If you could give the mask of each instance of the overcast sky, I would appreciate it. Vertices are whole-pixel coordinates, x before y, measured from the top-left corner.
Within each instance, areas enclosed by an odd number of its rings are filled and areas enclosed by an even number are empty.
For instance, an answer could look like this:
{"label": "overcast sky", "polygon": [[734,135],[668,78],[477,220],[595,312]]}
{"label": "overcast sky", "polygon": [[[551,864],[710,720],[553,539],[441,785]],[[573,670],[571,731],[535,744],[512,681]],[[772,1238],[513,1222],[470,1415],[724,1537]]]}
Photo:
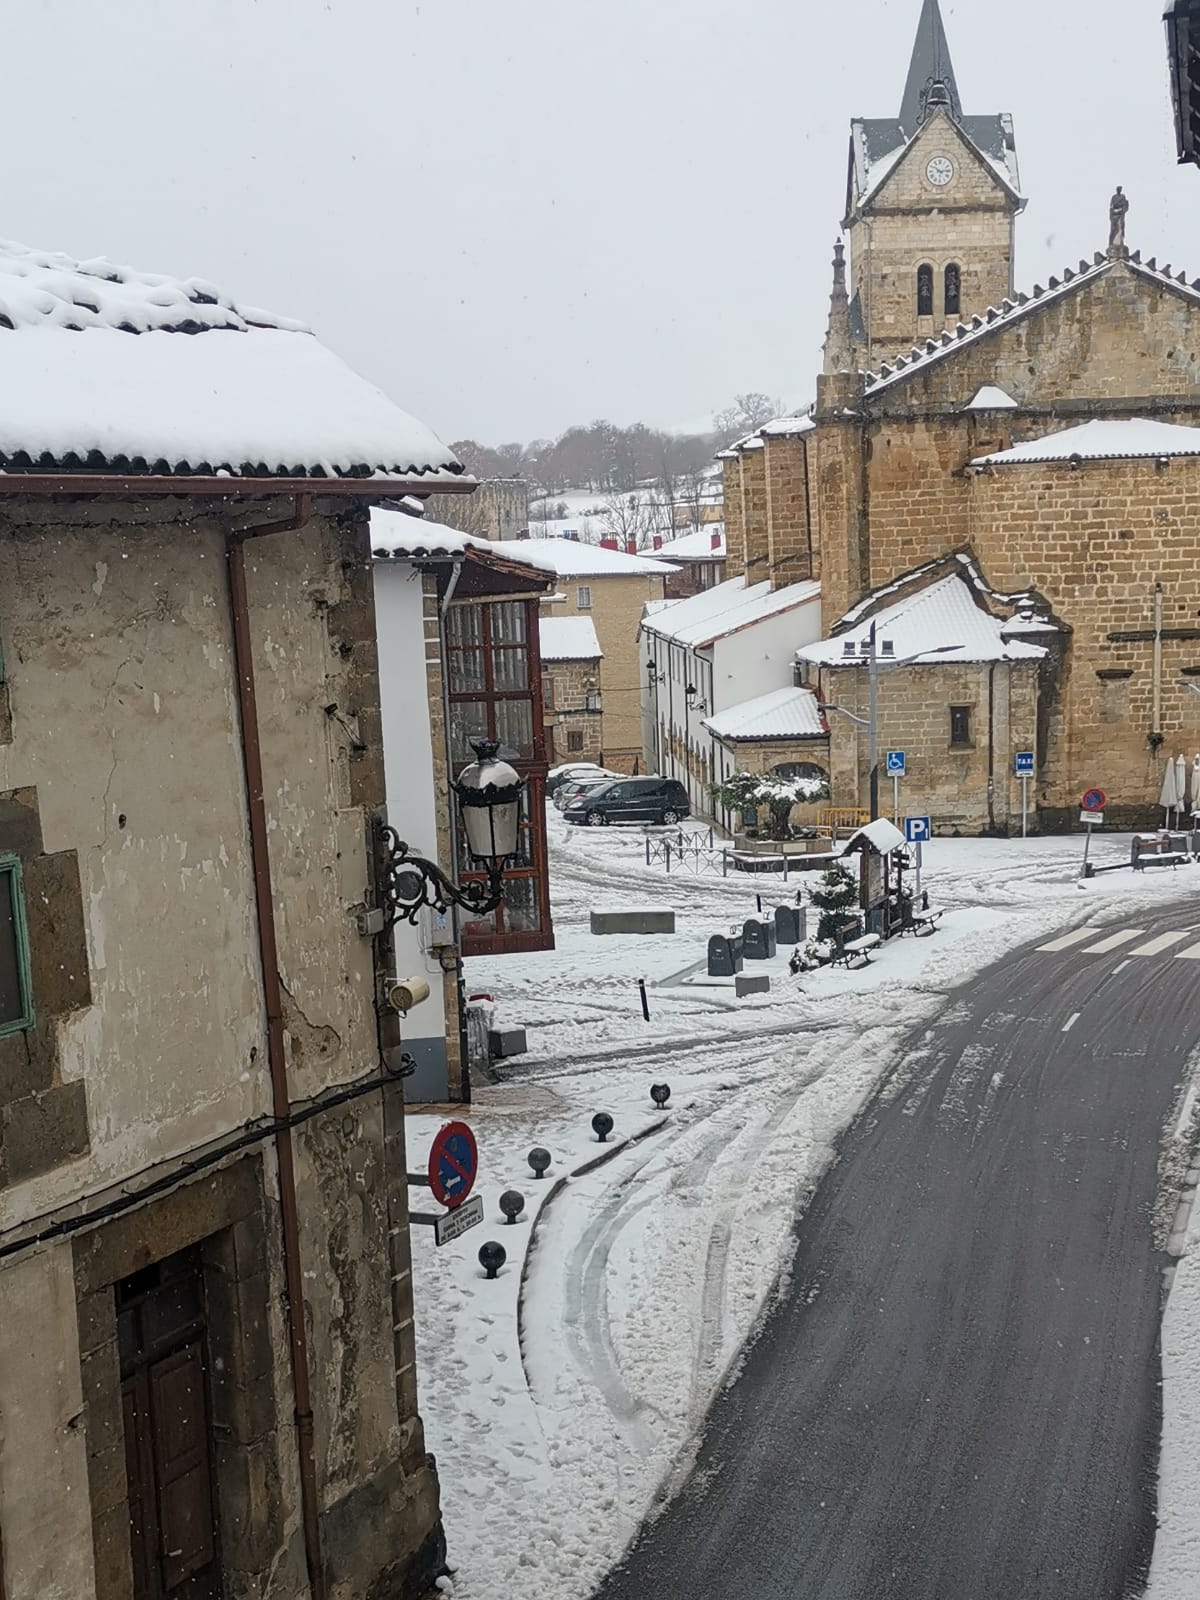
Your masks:
{"label": "overcast sky", "polygon": [[[830,254],[844,202],[849,117],[897,114],[921,0],[137,0],[22,0],[5,8],[3,95],[8,146],[0,232],[30,245],[212,280],[240,300],[306,319],[338,353],[448,438],[532,439],[600,416],[665,425],[702,424],[738,390],[757,389],[807,403],[827,314]],[[1014,113],[1027,211],[1018,226],[1017,283],[1025,287],[1106,245],[1108,196],[1119,181],[1130,195],[1129,244],[1200,276],[1200,171],[1176,166],[1159,0],[942,0],[965,111]]]}

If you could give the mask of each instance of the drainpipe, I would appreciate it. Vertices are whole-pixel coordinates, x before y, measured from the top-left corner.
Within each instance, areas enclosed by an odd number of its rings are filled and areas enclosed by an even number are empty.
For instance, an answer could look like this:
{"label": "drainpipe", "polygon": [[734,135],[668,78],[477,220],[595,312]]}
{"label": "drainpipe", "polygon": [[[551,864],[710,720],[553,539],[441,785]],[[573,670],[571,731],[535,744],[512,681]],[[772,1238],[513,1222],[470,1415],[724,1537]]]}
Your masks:
{"label": "drainpipe", "polygon": [[994,833],[996,829],[995,796],[995,748],[994,727],[995,705],[995,663],[991,663],[988,670],[988,763],[987,796],[989,830]]}
{"label": "drainpipe", "polygon": [[1153,696],[1152,727],[1150,741],[1153,749],[1157,750],[1163,741],[1161,722],[1162,653],[1163,593],[1161,582],[1155,584],[1154,604],[1153,679]]}
{"label": "drainpipe", "polygon": [[[453,779],[453,758],[451,744],[451,709],[449,683],[449,661],[446,646],[446,623],[450,607],[460,580],[465,558],[465,551],[454,555],[450,577],[439,605],[439,655],[441,660],[442,704],[447,779]],[[459,907],[451,907],[450,914],[456,955],[454,972],[457,998],[457,1023],[460,1063],[460,1084],[463,1104],[471,1103],[472,1091],[465,1010],[465,994],[461,948],[461,928]],[[459,883],[459,842],[456,822],[452,813],[449,826],[449,866],[452,880]]]}
{"label": "drainpipe", "polygon": [[298,495],[294,517],[229,533],[226,543],[230,614],[237,680],[241,749],[246,786],[262,985],[267,1023],[267,1051],[273,1114],[279,1125],[275,1134],[287,1300],[287,1318],[299,1465],[302,1525],[311,1600],[328,1600],[321,1548],[309,1362],[305,1322],[294,1155],[289,1119],[290,1101],[284,1046],[284,1025],[272,885],[243,544],[247,538],[299,529],[311,515],[311,497]]}

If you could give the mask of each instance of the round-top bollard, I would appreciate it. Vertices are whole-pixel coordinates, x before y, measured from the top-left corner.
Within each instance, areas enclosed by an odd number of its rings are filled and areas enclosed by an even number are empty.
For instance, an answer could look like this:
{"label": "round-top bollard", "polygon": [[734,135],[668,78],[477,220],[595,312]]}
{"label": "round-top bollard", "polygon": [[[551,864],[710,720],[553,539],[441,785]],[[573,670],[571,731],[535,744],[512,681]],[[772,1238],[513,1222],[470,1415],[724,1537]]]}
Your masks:
{"label": "round-top bollard", "polygon": [[496,1279],[499,1270],[506,1261],[506,1251],[502,1244],[495,1241],[487,1241],[479,1248],[478,1255],[479,1262],[484,1268],[488,1279]]}
{"label": "round-top bollard", "polygon": [[599,1142],[605,1142],[614,1125],[612,1116],[605,1112],[597,1112],[592,1119],[592,1126],[598,1137]]}
{"label": "round-top bollard", "polygon": [[524,1196],[517,1190],[506,1190],[499,1198],[499,1207],[508,1224],[515,1224],[524,1208],[525,1203]]}
{"label": "round-top bollard", "polygon": [[551,1163],[550,1153],[542,1147],[535,1147],[529,1151],[527,1159],[536,1179],[541,1179]]}
{"label": "round-top bollard", "polygon": [[654,1104],[660,1109],[666,1106],[671,1096],[671,1087],[667,1084],[652,1084],[650,1088],[650,1096]]}

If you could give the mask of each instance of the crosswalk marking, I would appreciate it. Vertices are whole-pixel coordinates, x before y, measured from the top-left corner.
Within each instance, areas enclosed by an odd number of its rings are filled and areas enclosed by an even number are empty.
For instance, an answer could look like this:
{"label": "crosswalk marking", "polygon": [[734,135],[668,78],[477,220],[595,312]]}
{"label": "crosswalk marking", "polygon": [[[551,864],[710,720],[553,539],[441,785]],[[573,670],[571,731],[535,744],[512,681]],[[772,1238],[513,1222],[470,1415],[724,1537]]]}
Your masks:
{"label": "crosswalk marking", "polygon": [[1038,947],[1039,951],[1046,952],[1054,952],[1062,950],[1079,943],[1086,939],[1094,937],[1101,930],[1089,927],[1072,931]]}
{"label": "crosswalk marking", "polygon": [[1200,960],[1200,942],[1176,953],[1177,959]]}
{"label": "crosswalk marking", "polygon": [[1137,947],[1130,952],[1133,956],[1147,956],[1160,953],[1189,936],[1190,930],[1183,930],[1160,935]]}
{"label": "crosswalk marking", "polygon": [[1089,954],[1106,953],[1133,939],[1140,937],[1147,930],[1134,928],[1121,930],[1108,936],[1096,943],[1087,947],[1082,953]]}

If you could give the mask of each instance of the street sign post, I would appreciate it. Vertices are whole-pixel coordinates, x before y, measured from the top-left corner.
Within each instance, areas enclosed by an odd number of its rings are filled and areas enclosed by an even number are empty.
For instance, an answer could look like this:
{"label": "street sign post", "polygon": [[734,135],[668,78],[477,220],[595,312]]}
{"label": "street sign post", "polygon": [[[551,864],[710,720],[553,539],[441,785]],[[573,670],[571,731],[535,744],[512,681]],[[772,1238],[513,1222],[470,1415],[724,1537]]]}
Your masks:
{"label": "street sign post", "polygon": [[898,823],[899,811],[899,780],[906,775],[906,756],[904,751],[896,750],[888,750],[886,754],[886,771],[893,781],[893,824]]}
{"label": "street sign post", "polygon": [[1103,824],[1103,814],[1106,798],[1105,792],[1097,788],[1088,788],[1081,797],[1081,808],[1080,819],[1086,830],[1083,863],[1080,876],[1085,880],[1088,876],[1088,861],[1092,834],[1094,827]]}
{"label": "street sign post", "polygon": [[931,819],[927,816],[922,817],[906,817],[904,821],[904,831],[906,842],[914,847],[914,863],[915,867],[914,896],[919,896],[921,891],[922,845],[931,838]]}
{"label": "street sign post", "polygon": [[428,1180],[434,1199],[452,1209],[466,1200],[474,1184],[478,1166],[476,1142],[470,1128],[461,1121],[446,1123],[435,1136],[430,1152],[428,1166]]}
{"label": "street sign post", "polygon": [[441,1246],[458,1238],[472,1227],[482,1222],[484,1217],[483,1201],[481,1196],[475,1195],[437,1219],[434,1226],[435,1244]]}
{"label": "street sign post", "polygon": [[1014,775],[1020,781],[1022,790],[1022,839],[1027,838],[1028,798],[1028,785],[1034,774],[1035,753],[1031,751],[1017,751],[1014,755]]}

